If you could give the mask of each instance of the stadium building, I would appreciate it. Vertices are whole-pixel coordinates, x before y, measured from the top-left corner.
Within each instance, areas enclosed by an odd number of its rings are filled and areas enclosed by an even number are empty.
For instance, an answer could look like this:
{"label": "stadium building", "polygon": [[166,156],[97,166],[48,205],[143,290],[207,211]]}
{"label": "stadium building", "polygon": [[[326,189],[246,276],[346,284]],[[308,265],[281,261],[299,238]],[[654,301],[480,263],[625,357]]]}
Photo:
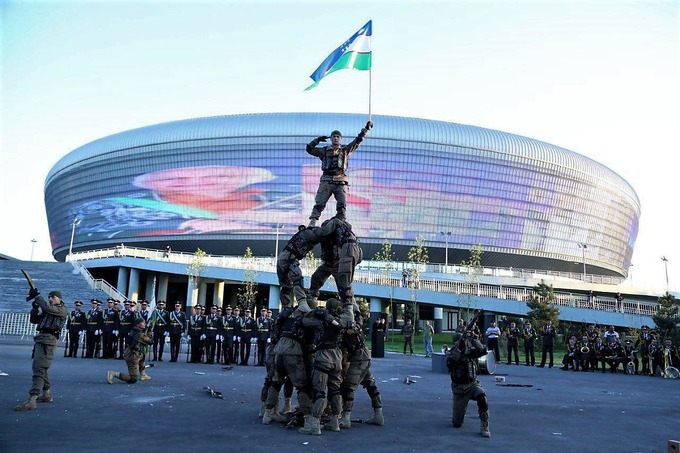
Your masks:
{"label": "stadium building", "polygon": [[[455,263],[468,258],[471,247],[482,246],[484,266],[528,268],[580,273],[585,259],[589,273],[625,277],[631,260],[640,217],[640,202],[633,188],[615,172],[589,158],[551,144],[503,132],[448,122],[392,116],[373,116],[375,127],[349,161],[348,219],[362,243],[365,259],[373,256],[387,239],[399,260],[406,260],[407,251],[422,237],[431,261]],[[319,160],[305,152],[306,143],[337,128],[344,133],[343,144],[350,143],[366,122],[366,115],[325,113],[266,113],[190,119],[149,126],[120,133],[91,142],[65,155],[50,171],[45,182],[45,201],[54,257],[64,261],[72,241],[73,252],[125,245],[192,252],[198,248],[215,255],[242,255],[249,246],[255,256],[274,256],[277,238],[285,242],[299,224],[307,224],[321,172]],[[332,197],[322,215],[322,220],[335,214],[335,201]]]}

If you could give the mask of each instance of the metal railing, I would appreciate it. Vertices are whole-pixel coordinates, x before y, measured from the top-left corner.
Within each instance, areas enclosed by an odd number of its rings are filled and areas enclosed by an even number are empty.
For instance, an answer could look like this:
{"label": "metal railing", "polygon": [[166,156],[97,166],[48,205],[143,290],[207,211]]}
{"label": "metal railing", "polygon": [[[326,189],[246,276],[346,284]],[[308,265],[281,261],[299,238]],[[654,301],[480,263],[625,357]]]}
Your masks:
{"label": "metal railing", "polygon": [[76,260],[70,260],[73,267],[76,270],[83,276],[91,288],[96,290],[100,290],[106,293],[108,296],[120,301],[124,301],[126,297],[104,279],[95,279],[91,274],[88,269],[81,264]]}
{"label": "metal railing", "polygon": [[[535,292],[530,288],[505,287],[501,285],[493,285],[474,282],[460,282],[444,279],[418,277],[408,285],[413,289],[423,290],[460,295],[472,295],[525,302],[530,301]],[[586,295],[562,292],[554,292],[554,305],[648,316],[656,314],[659,303],[639,300],[625,300],[620,303],[615,298],[598,296],[589,299]],[[105,258],[129,257],[162,261],[190,265],[194,259],[194,253],[174,252],[168,254],[160,250],[138,248],[125,246],[74,253],[70,258],[71,262]],[[206,254],[202,259],[202,265],[225,268],[251,270],[259,272],[276,273],[276,260],[270,257],[264,258],[251,258],[247,260],[237,256],[214,256]],[[403,287],[398,264],[393,271],[380,267],[368,265],[358,266],[353,279],[357,282],[392,287]],[[539,271],[513,270],[511,275],[504,275],[499,268],[482,268],[477,275],[472,274],[469,278],[478,278],[490,275],[497,276],[517,277],[524,273],[537,280],[543,276]],[[458,266],[449,266],[449,268],[457,267],[462,273],[470,275],[470,269]],[[308,272],[315,267],[306,265],[302,267]],[[424,265],[420,268],[429,267]]]}

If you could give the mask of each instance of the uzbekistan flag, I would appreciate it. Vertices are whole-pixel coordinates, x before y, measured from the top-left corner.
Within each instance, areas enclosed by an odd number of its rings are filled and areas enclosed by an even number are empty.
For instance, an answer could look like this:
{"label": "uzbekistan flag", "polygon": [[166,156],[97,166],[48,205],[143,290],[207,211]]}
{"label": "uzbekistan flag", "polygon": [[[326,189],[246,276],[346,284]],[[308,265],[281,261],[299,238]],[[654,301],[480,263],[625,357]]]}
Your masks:
{"label": "uzbekistan flag", "polygon": [[310,76],[315,82],[304,91],[308,91],[318,85],[323,77],[338,70],[346,69],[367,70],[371,69],[372,59],[371,43],[372,33],[372,21],[369,21],[358,31],[350,38],[339,47],[332,52]]}

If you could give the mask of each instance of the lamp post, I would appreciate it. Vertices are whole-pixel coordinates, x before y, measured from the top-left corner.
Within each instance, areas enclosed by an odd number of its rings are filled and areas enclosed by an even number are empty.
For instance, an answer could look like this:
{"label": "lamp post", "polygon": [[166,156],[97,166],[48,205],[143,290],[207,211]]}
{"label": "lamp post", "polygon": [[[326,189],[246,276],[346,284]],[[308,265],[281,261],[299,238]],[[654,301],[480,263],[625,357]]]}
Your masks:
{"label": "lamp post", "polygon": [[74,238],[75,231],[75,227],[80,224],[80,219],[76,217],[72,223],[72,231],[69,249],[69,262],[72,254],[72,249]]}
{"label": "lamp post", "polygon": [[33,261],[33,257],[35,244],[37,241],[34,237],[32,240],[31,238],[32,245],[31,252],[30,261]]}
{"label": "lamp post", "polygon": [[440,231],[439,234],[444,236],[445,238],[445,273],[448,268],[448,245],[449,239],[452,233],[450,231],[445,233]]}
{"label": "lamp post", "polygon": [[279,232],[283,225],[279,224],[276,224],[275,229],[276,227],[276,237],[275,254],[274,258],[276,262],[276,260],[278,256],[279,242]]}
{"label": "lamp post", "polygon": [[669,282],[667,266],[668,259],[664,256],[662,256],[661,259],[664,263],[665,270],[666,288],[667,293],[669,290]]}
{"label": "lamp post", "polygon": [[586,279],[586,267],[585,254],[587,247],[588,249],[587,244],[583,243],[577,243],[578,247],[582,249],[583,275],[583,280],[585,283]]}

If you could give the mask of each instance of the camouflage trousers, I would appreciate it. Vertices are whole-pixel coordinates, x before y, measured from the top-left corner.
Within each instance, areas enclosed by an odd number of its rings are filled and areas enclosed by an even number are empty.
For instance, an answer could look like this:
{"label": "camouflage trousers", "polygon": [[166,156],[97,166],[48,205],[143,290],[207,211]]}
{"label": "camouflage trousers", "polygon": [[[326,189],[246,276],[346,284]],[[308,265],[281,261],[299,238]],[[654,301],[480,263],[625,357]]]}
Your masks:
{"label": "camouflage trousers", "polygon": [[32,373],[32,386],[29,392],[30,395],[40,395],[41,391],[51,389],[51,384],[49,378],[48,370],[52,363],[57,346],[43,343],[35,343],[33,351]]}

